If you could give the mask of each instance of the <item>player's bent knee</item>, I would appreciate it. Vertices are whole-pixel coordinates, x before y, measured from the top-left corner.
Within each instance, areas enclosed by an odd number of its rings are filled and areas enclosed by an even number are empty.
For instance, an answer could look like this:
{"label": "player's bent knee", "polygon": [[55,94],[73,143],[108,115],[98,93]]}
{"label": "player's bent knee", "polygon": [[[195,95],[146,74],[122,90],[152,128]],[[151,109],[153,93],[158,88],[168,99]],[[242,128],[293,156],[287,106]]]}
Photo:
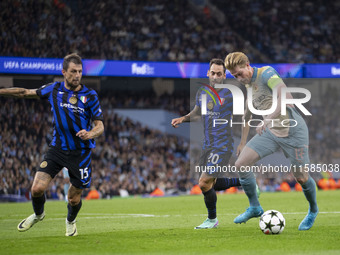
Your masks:
{"label": "player's bent knee", "polygon": [[42,197],[40,196],[44,195],[45,189],[43,186],[39,185],[33,185],[31,189],[31,193],[33,197]]}
{"label": "player's bent knee", "polygon": [[202,191],[202,192],[206,192],[210,190],[213,187],[214,179],[209,179],[203,178],[205,179],[200,179],[199,182],[199,186]]}
{"label": "player's bent knee", "polygon": [[300,184],[304,184],[306,181],[307,183],[308,177],[299,177],[295,179],[297,180],[296,181]]}
{"label": "player's bent knee", "polygon": [[68,200],[71,205],[71,206],[75,206],[75,205],[79,204],[79,203],[81,199],[82,190],[80,189],[78,189],[73,186],[71,186],[69,190],[68,196]]}
{"label": "player's bent knee", "polygon": [[235,162],[235,166],[238,170],[242,168],[241,167],[245,165],[245,162],[241,161],[243,160],[238,160]]}
{"label": "player's bent knee", "polygon": [[68,202],[72,205],[70,206],[74,206],[80,203],[81,197],[79,196],[80,197],[76,196],[78,197],[68,197]]}

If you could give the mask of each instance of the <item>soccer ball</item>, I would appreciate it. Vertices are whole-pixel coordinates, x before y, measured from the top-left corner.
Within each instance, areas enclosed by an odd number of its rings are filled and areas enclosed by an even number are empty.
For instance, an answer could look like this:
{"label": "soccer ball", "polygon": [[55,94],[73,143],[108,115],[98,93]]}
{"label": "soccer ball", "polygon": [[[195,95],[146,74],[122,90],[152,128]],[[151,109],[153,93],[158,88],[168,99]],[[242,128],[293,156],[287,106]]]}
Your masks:
{"label": "soccer ball", "polygon": [[259,224],[260,228],[264,234],[270,235],[271,234],[279,234],[284,230],[285,224],[285,220],[283,216],[279,211],[275,210],[269,210],[265,212],[264,212],[260,218]]}

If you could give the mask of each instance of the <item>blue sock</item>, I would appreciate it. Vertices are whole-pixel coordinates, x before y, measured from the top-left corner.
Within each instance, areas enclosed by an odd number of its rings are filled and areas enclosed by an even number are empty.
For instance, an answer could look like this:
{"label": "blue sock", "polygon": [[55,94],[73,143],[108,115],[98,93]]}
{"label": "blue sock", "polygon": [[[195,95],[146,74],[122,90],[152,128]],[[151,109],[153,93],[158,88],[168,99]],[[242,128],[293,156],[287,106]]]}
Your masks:
{"label": "blue sock", "polygon": [[215,188],[213,188],[208,191],[203,193],[204,196],[204,200],[208,211],[208,218],[211,219],[215,219],[216,217],[216,206],[217,198],[216,193],[214,189]]}
{"label": "blue sock", "polygon": [[230,187],[241,186],[239,179],[240,178],[217,178],[214,187],[215,191],[219,191],[229,189]]}
{"label": "blue sock", "polygon": [[256,187],[256,179],[254,178],[240,178],[240,182],[242,186],[242,187],[246,194],[248,198],[250,206],[260,206],[260,204],[257,196]]}
{"label": "blue sock", "polygon": [[312,177],[309,176],[309,179],[305,183],[301,185],[302,187],[302,189],[306,198],[309,203],[310,209],[310,211],[314,213],[317,212],[318,208],[316,200],[316,186],[315,182]]}

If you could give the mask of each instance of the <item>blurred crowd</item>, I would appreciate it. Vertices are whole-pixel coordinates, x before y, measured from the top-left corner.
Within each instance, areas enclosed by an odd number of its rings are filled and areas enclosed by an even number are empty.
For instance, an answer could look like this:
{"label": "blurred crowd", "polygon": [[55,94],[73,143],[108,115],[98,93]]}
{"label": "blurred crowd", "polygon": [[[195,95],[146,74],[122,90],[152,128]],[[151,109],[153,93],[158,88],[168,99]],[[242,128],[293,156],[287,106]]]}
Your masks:
{"label": "blurred crowd", "polygon": [[[100,98],[104,116],[105,135],[101,136],[97,141],[97,147],[93,150],[92,172],[92,186],[104,197],[111,197],[115,195],[120,195],[121,190],[127,191],[129,195],[140,194],[149,194],[157,187],[169,193],[176,193],[185,192],[192,187],[194,180],[190,177],[188,156],[189,142],[181,138],[156,131],[115,114],[113,109],[120,106],[115,98],[107,96]],[[51,127],[52,117],[46,102],[42,101],[1,98],[0,121],[0,194],[15,194],[28,196],[35,172],[38,168],[48,147],[52,132]],[[61,172],[52,183],[47,194],[48,198],[60,199],[64,197],[63,188],[65,181]],[[129,107],[137,107],[132,102]],[[128,94],[124,101],[128,101]]]}
{"label": "blurred crowd", "polygon": [[296,63],[329,63],[340,62],[340,49],[337,42],[340,40],[340,24],[338,16],[340,5],[340,1],[307,0],[309,1],[282,1],[268,0],[264,1],[258,0],[234,0],[226,2],[222,0],[212,0],[217,7],[224,12],[232,30],[236,31],[244,38],[250,41],[253,46],[268,57],[273,62]]}
{"label": "blurred crowd", "polygon": [[339,37],[338,1],[325,2],[321,0],[286,2],[270,0],[264,2],[260,0],[231,0],[226,3],[221,0],[210,0],[211,5],[200,9],[191,0],[157,0],[150,2],[143,0],[89,1],[66,0],[62,1],[54,0],[5,0],[0,2],[0,56],[40,57],[59,58],[71,52],[77,52],[84,58],[97,59],[130,60],[207,62],[214,57],[224,58],[229,51],[244,51],[253,62],[312,62],[340,62],[340,53],[337,44]]}
{"label": "blurred crowd", "polygon": [[171,95],[164,93],[160,95],[155,94],[154,90],[144,90],[143,92],[139,92],[131,90],[127,91],[124,91],[123,95],[118,97],[116,96],[117,92],[110,90],[106,90],[102,92],[105,94],[105,101],[109,99],[108,107],[115,109],[120,108],[129,108],[150,109],[154,109],[154,108],[167,110],[173,112],[177,113],[181,116],[187,114],[190,110],[190,97],[189,92],[185,91],[173,91]]}
{"label": "blurred crowd", "polygon": [[[117,108],[139,108],[140,104],[137,99],[139,95],[123,94],[118,98],[105,93],[105,95],[100,95],[104,116],[105,134],[97,139],[97,146],[93,154],[92,169],[92,187],[104,198],[121,195],[123,190],[128,195],[141,194],[149,194],[158,187],[167,194],[175,194],[188,193],[193,186],[198,183],[198,177],[192,169],[194,157],[190,157],[190,150],[198,150],[198,147],[191,147],[190,141],[176,136],[165,134],[142,125],[127,118],[119,116],[113,110]],[[13,194],[29,196],[29,191],[34,175],[48,148],[48,143],[51,139],[51,126],[52,116],[45,101],[0,98],[1,107],[0,112],[0,194]],[[322,97],[324,101],[318,106],[307,107],[312,110],[313,118],[307,118],[310,134],[310,157],[312,163],[339,163],[340,151],[336,148],[340,148],[340,124],[335,112],[330,109],[339,106],[338,96],[339,90],[331,87]],[[291,175],[282,176],[273,175],[259,177],[260,185],[264,190],[275,191],[283,179],[293,186],[296,184]],[[47,198],[64,199],[63,186],[65,181],[61,172],[52,183],[47,193]],[[149,100],[145,99],[144,107],[152,107],[147,102],[158,103],[153,105],[154,108],[168,108],[175,111],[176,103],[171,107],[171,96],[163,96],[163,100],[155,99],[155,95],[149,94]],[[188,95],[184,95],[176,99],[178,103],[182,103],[185,112],[189,111],[189,105],[186,104]],[[125,106],[120,102],[131,102]]]}
{"label": "blurred crowd", "polygon": [[339,95],[340,97],[340,92],[339,88],[335,87],[329,87],[323,94],[320,98],[320,103],[316,106],[310,106],[311,112],[313,115],[313,117],[307,118],[307,123],[309,128],[310,136],[310,147],[311,161],[319,163],[340,163],[340,121],[337,110],[340,106]]}

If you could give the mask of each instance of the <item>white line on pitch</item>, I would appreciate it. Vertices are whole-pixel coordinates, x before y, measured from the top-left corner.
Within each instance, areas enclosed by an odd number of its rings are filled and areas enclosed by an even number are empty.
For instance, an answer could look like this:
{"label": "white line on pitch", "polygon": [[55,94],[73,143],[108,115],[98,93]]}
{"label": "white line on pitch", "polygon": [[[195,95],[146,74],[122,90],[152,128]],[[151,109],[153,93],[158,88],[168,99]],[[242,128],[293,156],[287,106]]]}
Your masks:
{"label": "white line on pitch", "polygon": [[[206,216],[206,214],[182,215],[164,215],[142,214],[111,214],[91,213],[84,213],[80,215],[79,214],[78,218],[83,219],[113,219],[118,218],[116,219],[127,218],[156,218],[177,217],[202,217]],[[45,221],[52,221],[65,219],[66,215],[67,214],[47,214]],[[283,215],[293,215],[306,214],[306,212],[284,212]],[[319,214],[340,214],[340,211],[335,211],[333,212],[319,212]],[[220,214],[218,215],[227,216],[234,216],[238,214],[224,213],[226,214]],[[0,219],[0,221],[17,221],[17,219],[10,219]],[[60,217],[56,218],[50,218],[47,216],[58,216],[65,216],[61,218]],[[18,214],[16,215],[11,215],[11,217],[20,217],[24,215]],[[87,215],[93,215],[91,216],[85,216]]]}

